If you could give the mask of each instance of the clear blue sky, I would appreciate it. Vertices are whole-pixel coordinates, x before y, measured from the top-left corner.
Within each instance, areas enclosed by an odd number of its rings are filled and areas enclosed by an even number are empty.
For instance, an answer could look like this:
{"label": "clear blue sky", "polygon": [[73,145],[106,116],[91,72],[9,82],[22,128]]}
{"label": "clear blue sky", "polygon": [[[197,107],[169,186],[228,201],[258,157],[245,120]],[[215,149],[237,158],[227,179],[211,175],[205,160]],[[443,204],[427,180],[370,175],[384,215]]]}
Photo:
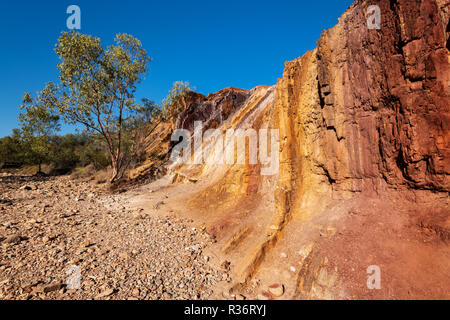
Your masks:
{"label": "clear blue sky", "polygon": [[[57,80],[57,57],[53,50],[57,39],[61,32],[66,30],[67,7],[74,3],[81,8],[81,32],[100,37],[105,45],[111,44],[116,33],[128,33],[140,39],[153,60],[150,66],[150,72],[137,91],[137,98],[147,97],[159,103],[166,94],[173,82],[178,80],[187,81],[201,93],[208,94],[229,86],[249,89],[258,85],[272,85],[281,77],[285,61],[294,59],[314,48],[322,30],[334,26],[343,12],[348,8],[353,0],[291,1],[279,0],[237,1],[233,0],[225,1],[160,1],[110,1],[62,1],[54,0],[40,1],[0,0],[0,33],[1,37],[0,64],[0,137],[10,134],[12,129],[17,127],[18,106],[25,91],[33,93],[42,89],[46,82]],[[66,127],[65,132],[72,130]]]}

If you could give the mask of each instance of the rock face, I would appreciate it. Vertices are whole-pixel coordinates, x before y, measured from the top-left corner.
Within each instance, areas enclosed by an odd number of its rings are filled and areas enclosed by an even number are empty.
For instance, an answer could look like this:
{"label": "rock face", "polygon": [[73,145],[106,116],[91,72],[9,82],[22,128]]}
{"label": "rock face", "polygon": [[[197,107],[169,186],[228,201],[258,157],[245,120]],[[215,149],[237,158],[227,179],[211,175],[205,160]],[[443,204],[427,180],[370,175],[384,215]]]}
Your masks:
{"label": "rock face", "polygon": [[[356,191],[380,189],[384,182],[395,187],[406,185],[413,188],[450,191],[449,127],[450,121],[448,34],[449,5],[433,1],[356,1],[341,18],[339,24],[330,30],[323,32],[316,49],[295,61],[286,63],[284,74],[277,86],[277,105],[287,113],[294,116],[286,130],[286,145],[296,145],[306,162],[302,166],[303,173],[317,180],[322,174],[334,189]],[[381,8],[381,30],[368,30],[366,23],[366,7],[375,3]],[[300,132],[299,137],[292,136],[289,131]]]}
{"label": "rock face", "polygon": [[168,161],[171,150],[174,144],[171,140],[171,135],[174,129],[187,129],[193,132],[195,121],[202,121],[204,130],[211,128],[216,128],[234,112],[241,107],[243,103],[249,96],[248,90],[233,88],[226,88],[207,96],[194,92],[190,92],[186,100],[187,104],[186,109],[182,111],[175,121],[171,123],[161,123],[151,124],[147,129],[146,135],[144,143],[145,155],[147,159],[146,163],[130,174],[131,178],[137,180],[151,178],[149,179],[157,178],[166,173],[164,165]]}
{"label": "rock face", "polygon": [[192,133],[194,129],[194,121],[202,121],[204,129],[216,128],[233,113],[242,106],[242,105],[249,96],[248,90],[246,90],[235,88],[228,88],[218,91],[217,93],[208,95],[208,97],[202,96],[194,101],[190,102],[186,110],[181,113],[176,123],[176,128],[189,129]]}
{"label": "rock face", "polygon": [[[207,124],[203,128],[236,129],[274,128],[279,130],[279,169],[273,176],[260,175],[261,163],[256,164],[198,165],[165,165],[172,177],[174,196],[169,205],[203,222],[214,239],[218,250],[230,264],[235,291],[254,290],[254,298],[263,294],[251,284],[255,282],[268,286],[275,282],[285,284],[283,298],[326,299],[449,298],[450,250],[448,246],[450,231],[449,193],[450,189],[449,36],[450,4],[444,0],[378,0],[370,1],[356,0],[341,17],[338,25],[322,34],[315,49],[296,60],[286,63],[283,77],[272,87],[263,86],[247,91],[229,88],[207,97],[196,95],[176,123],[157,138],[149,136],[152,143],[167,141],[174,127],[192,130],[194,121],[200,120]],[[367,271],[374,265],[380,267],[383,281],[380,289],[371,290],[367,285]],[[369,5],[378,5],[381,15],[381,29],[368,29]]]}
{"label": "rock face", "polygon": [[[447,273],[449,260],[445,244],[449,234],[450,220],[447,197],[450,186],[449,128],[450,122],[449,71],[449,28],[450,6],[447,1],[355,1],[340,19],[339,24],[330,30],[323,32],[316,49],[296,60],[286,63],[283,76],[277,84],[276,111],[279,119],[281,168],[278,186],[283,190],[278,199],[280,214],[295,218],[288,221],[302,231],[306,223],[296,223],[295,215],[307,215],[309,221],[321,221],[326,224],[338,216],[339,222],[331,225],[331,230],[337,228],[338,233],[329,239],[313,240],[315,245],[297,280],[296,297],[340,297],[343,291],[319,291],[314,288],[329,288],[336,285],[325,260],[332,258],[335,267],[346,269],[353,276],[346,281],[347,295],[360,297],[388,297],[378,291],[374,294],[362,286],[363,277],[348,270],[367,268],[360,259],[372,260],[393,272],[392,277],[402,283],[395,290],[399,296],[407,297],[424,295],[425,280],[420,285],[422,274],[436,269]],[[441,247],[435,251],[421,246],[405,246],[406,239],[412,236],[406,229],[414,229],[423,236],[421,225],[433,225],[432,229],[440,229]],[[410,268],[416,268],[415,273],[400,275],[396,266],[387,262],[387,258],[380,250],[401,245],[405,247],[394,254]],[[381,30],[368,30],[366,22],[368,5],[379,5],[381,13]],[[364,227],[364,224],[397,225],[392,232],[399,232],[400,236],[385,237],[382,231]],[[408,253],[419,260],[428,259],[435,260],[421,270],[407,258]],[[449,296],[444,292],[450,284],[445,280],[445,286],[435,287],[434,296]],[[345,217],[346,212],[351,214],[355,212],[374,215],[370,217]],[[328,270],[328,276],[320,280],[321,270]],[[353,263],[345,263],[338,253]],[[296,231],[288,226],[284,233]],[[418,241],[430,241],[419,237]],[[358,258],[349,258],[356,254]]]}

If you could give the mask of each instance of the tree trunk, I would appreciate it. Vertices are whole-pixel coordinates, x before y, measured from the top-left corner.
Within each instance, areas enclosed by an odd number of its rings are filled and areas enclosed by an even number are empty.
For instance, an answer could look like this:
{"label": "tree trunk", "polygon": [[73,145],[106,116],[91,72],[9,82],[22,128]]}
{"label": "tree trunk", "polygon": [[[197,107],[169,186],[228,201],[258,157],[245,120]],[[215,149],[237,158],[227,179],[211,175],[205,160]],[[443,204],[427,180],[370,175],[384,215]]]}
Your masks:
{"label": "tree trunk", "polygon": [[112,169],[112,174],[110,179],[110,183],[115,183],[119,175],[119,171],[118,162],[116,158],[112,155],[111,157],[112,163],[111,161]]}

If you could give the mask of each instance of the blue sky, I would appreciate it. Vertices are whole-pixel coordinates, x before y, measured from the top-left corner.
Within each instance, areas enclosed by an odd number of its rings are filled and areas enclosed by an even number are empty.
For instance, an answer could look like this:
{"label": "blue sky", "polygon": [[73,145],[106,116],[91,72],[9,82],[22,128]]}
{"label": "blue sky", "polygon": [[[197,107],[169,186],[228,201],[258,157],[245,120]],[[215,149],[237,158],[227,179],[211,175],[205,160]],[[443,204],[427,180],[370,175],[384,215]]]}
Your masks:
{"label": "blue sky", "polygon": [[[292,60],[314,48],[322,30],[334,26],[341,15],[351,4],[352,0],[310,1],[261,0],[257,1],[179,1],[175,0],[169,1],[110,1],[40,1],[0,0],[0,31],[1,39],[0,62],[0,137],[10,134],[12,129],[17,127],[18,106],[25,91],[33,93],[42,89],[47,82],[57,80],[57,68],[58,58],[53,50],[60,32],[66,31],[67,7],[74,3],[81,8],[81,32],[100,37],[105,46],[111,44],[116,33],[128,33],[140,39],[148,53],[153,59],[147,76],[138,89],[137,98],[147,97],[159,103],[167,93],[173,82],[178,80],[187,81],[201,93],[208,94],[230,86],[249,89],[258,85],[272,85],[281,77],[285,61]],[[63,133],[74,129],[66,126]]]}

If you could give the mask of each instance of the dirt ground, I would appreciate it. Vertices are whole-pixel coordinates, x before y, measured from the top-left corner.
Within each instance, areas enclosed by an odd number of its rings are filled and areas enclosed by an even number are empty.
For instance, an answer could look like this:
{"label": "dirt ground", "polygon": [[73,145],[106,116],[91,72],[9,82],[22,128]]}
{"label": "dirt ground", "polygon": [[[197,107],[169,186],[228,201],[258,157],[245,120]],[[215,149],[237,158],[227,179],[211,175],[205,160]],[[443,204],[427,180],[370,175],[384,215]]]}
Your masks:
{"label": "dirt ground", "polygon": [[[194,227],[190,219],[176,217],[174,213],[157,213],[164,199],[154,199],[161,203],[152,209],[154,215],[137,208],[129,210],[120,202],[123,197],[103,192],[104,188],[90,181],[72,181],[68,176],[58,177],[38,177],[3,174],[0,178],[0,299],[200,299],[213,298],[213,289],[217,283],[230,281],[227,271],[212,268],[208,263],[209,258],[202,252],[212,241],[205,232]],[[77,276],[80,286],[77,290]]]}
{"label": "dirt ground", "polygon": [[[450,215],[446,207],[447,197],[437,194],[435,199],[408,194],[392,194],[388,199],[357,197],[350,201],[331,203],[311,217],[293,217],[275,244],[266,250],[261,263],[250,281],[236,290],[229,290],[239,283],[239,265],[261,240],[265,228],[270,225],[269,213],[262,207],[243,206],[229,211],[194,210],[187,205],[191,195],[198,191],[199,185],[189,183],[173,184],[169,176],[145,185],[137,186],[112,195],[104,186],[88,180],[73,180],[69,177],[38,177],[3,174],[0,179],[0,299],[450,299],[450,252],[449,241]],[[379,266],[381,271],[381,287],[375,291],[367,288],[367,268],[372,265]],[[69,287],[78,271],[79,289]],[[412,197],[411,206],[405,206],[404,197]],[[403,206],[395,206],[397,199]]]}

